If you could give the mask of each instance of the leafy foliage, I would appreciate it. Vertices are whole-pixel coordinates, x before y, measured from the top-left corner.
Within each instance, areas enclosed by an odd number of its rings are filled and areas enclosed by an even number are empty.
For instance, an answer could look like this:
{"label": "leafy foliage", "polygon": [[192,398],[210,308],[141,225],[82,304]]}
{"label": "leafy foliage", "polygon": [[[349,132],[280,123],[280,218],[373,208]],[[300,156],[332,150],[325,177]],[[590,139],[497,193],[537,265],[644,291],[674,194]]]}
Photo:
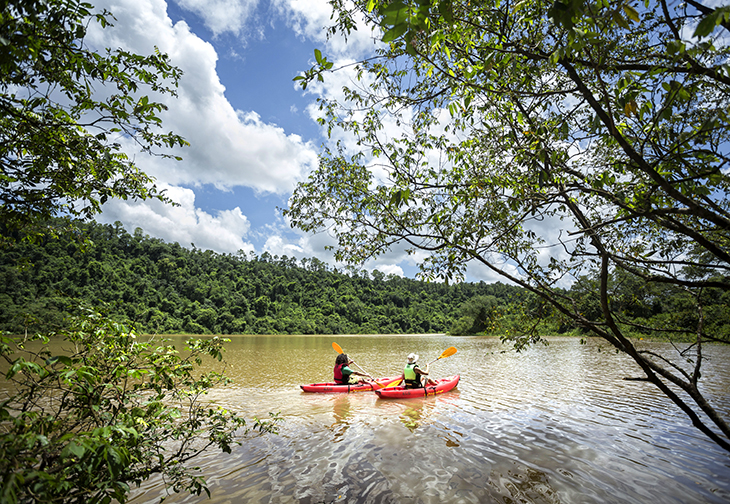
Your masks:
{"label": "leafy foliage", "polygon": [[460,319],[452,327],[451,334],[460,335],[476,334],[494,331],[496,323],[501,317],[498,311],[498,303],[494,296],[477,296],[470,299],[463,304],[460,309],[461,315]]}
{"label": "leafy foliage", "polygon": [[[287,214],[301,230],[329,230],[338,237],[337,259],[358,263],[379,254],[397,243],[428,252],[420,267],[425,278],[460,278],[469,262],[477,262],[533,293],[567,324],[601,337],[633,358],[649,379],[707,435],[730,451],[730,426],[703,396],[699,383],[703,361],[702,344],[713,338],[707,327],[707,291],[723,296],[730,290],[730,217],[728,159],[730,84],[727,7],[713,9],[693,1],[681,4],[578,0],[499,2],[473,2],[449,0],[361,0],[353,5],[334,1],[335,31],[348,33],[361,18],[381,40],[375,55],[360,62],[355,70],[358,82],[345,89],[342,102],[321,100],[322,120],[330,130],[354,134],[359,150],[349,153],[342,144],[324,152],[318,169],[296,190]],[[638,313],[647,306],[616,289],[626,282],[640,285],[652,307],[662,304],[658,292],[684,293],[683,313],[695,309],[690,318],[652,317],[640,322]],[[671,357],[653,355],[636,347],[628,336],[634,330],[692,338]],[[517,347],[540,338],[539,324],[513,337]],[[300,82],[327,75],[324,55]],[[579,285],[568,293],[560,286]]]}
{"label": "leafy foliage", "polygon": [[474,296],[491,295],[503,305],[519,301],[523,289],[500,284],[456,284],[428,283],[376,272],[338,272],[317,259],[296,260],[287,257],[232,255],[185,248],[145,236],[140,228],[132,236],[120,225],[102,225],[93,223],[75,224],[82,234],[49,238],[33,244],[22,244],[0,253],[0,327],[16,334],[56,328],[69,312],[67,306],[76,298],[95,305],[105,304],[111,312],[134,321],[139,330],[147,333],[230,334],[310,334],[429,333],[449,331],[460,305]]}
{"label": "leafy foliage", "polygon": [[132,139],[143,151],[152,153],[154,149],[188,144],[181,136],[158,131],[161,126],[160,114],[166,106],[149,98],[144,92],[174,95],[181,71],[170,64],[167,56],[159,53],[143,57],[120,49],[99,51],[86,45],[85,38],[90,23],[97,23],[104,29],[114,20],[110,12],[94,13],[90,4],[75,0],[19,0],[2,2],[0,10],[0,195],[0,220],[11,231],[23,231],[26,238],[48,232],[41,226],[50,216],[65,215],[88,218],[100,211],[102,204],[110,198],[135,199],[155,198],[168,201],[149,176],[141,172],[122,150],[121,139]]}
{"label": "leafy foliage", "polygon": [[[96,312],[88,311],[71,320],[66,330],[44,336],[16,339],[4,335],[0,340],[0,355],[5,361],[11,394],[0,402],[0,476],[2,480],[2,501],[7,503],[38,502],[98,503],[125,502],[131,485],[137,485],[154,473],[162,473],[173,490],[199,494],[207,490],[204,478],[185,463],[212,446],[229,453],[241,434],[250,430],[273,431],[274,423],[255,420],[251,428],[235,413],[207,403],[203,397],[210,388],[223,385],[229,381],[216,371],[197,374],[204,359],[222,360],[224,339],[189,340],[183,355],[163,340],[141,337],[134,331]],[[61,355],[52,354],[47,347],[49,338],[63,338],[69,351]]]}
{"label": "leafy foliage", "polygon": [[[222,359],[222,339],[190,340],[184,358],[166,342],[140,338],[136,332],[92,311],[65,321],[68,310],[49,309],[55,302],[42,298],[29,310],[45,320],[44,334],[52,326],[52,333],[16,339],[0,336],[0,353],[11,388],[0,399],[0,501],[9,503],[54,502],[85,503],[126,502],[130,486],[160,472],[175,492],[207,493],[205,479],[186,463],[210,447],[229,452],[241,434],[250,429],[243,418],[206,402],[203,397],[209,388],[227,383],[216,371],[195,375],[204,358]],[[11,255],[30,244],[62,234],[65,240],[74,240],[72,218],[91,219],[109,198],[169,200],[128,157],[123,144],[133,144],[146,153],[174,157],[157,151],[188,144],[181,136],[161,131],[161,116],[166,106],[154,97],[175,94],[181,72],[161,53],[144,56],[125,51],[88,47],[86,40],[92,22],[107,28],[113,20],[111,12],[93,12],[93,6],[80,0],[17,0],[0,2],[0,224],[0,248]],[[69,350],[61,355],[51,354],[46,345],[49,337],[65,339]],[[10,274],[17,289],[28,292],[18,270]],[[3,314],[12,313],[14,302],[5,293]],[[253,429],[271,431],[272,424],[254,420]],[[79,256],[88,244],[76,242]]]}
{"label": "leafy foliage", "polygon": [[[22,244],[0,253],[0,329],[14,333],[55,330],[74,309],[76,298],[95,305],[105,304],[112,313],[133,320],[139,331],[152,334],[389,334],[412,333],[488,334],[508,338],[522,333],[537,324],[543,334],[586,334],[586,328],[556,311],[552,305],[524,288],[498,283],[430,283],[384,274],[377,270],[370,274],[354,270],[342,273],[315,259],[296,260],[287,257],[219,254],[195,248],[191,250],[143,235],[141,230],[130,236],[121,225],[102,225],[93,223],[75,223],[79,233]],[[626,333],[637,338],[692,340],[699,317],[694,299],[683,289],[647,284],[643,279],[625,274],[611,276],[608,288],[615,311],[621,313]],[[707,288],[703,293],[704,325],[709,337],[730,341],[729,293]],[[602,317],[597,276],[583,276],[560,295],[569,295],[584,316],[597,320]]]}

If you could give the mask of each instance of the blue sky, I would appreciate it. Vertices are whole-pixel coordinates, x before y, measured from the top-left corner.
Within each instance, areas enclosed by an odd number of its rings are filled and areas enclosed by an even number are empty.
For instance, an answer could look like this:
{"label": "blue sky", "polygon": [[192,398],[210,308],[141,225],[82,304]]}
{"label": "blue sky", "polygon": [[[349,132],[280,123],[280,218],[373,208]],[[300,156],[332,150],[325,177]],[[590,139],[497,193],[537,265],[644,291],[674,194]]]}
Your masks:
{"label": "blue sky", "polygon": [[182,21],[188,24],[192,32],[213,45],[219,58],[216,68],[217,74],[226,89],[225,95],[236,108],[256,111],[264,122],[279,125],[287,131],[311,139],[319,137],[319,128],[314,127],[311,119],[302,113],[310,101],[293,83],[292,79],[307,67],[317,44],[302,36],[297,36],[272,4],[261,2],[256,4],[247,19],[247,24],[256,29],[255,33],[243,34],[233,33],[229,31],[217,34],[206,26],[200,15],[185,9],[173,1],[167,3],[168,15],[173,23]]}
{"label": "blue sky", "polygon": [[[156,47],[184,72],[176,97],[151,97],[168,105],[168,110],[161,115],[165,131],[175,131],[192,144],[176,153],[184,158],[179,162],[141,154],[129,138],[117,139],[142,170],[156,178],[158,184],[179,206],[171,206],[156,202],[113,201],[106,203],[98,220],[109,224],[120,220],[131,234],[138,226],[148,235],[185,246],[234,254],[238,252],[302,258],[316,258],[341,269],[325,246],[336,243],[326,232],[307,234],[292,228],[281,213],[297,183],[304,180],[317,165],[317,155],[327,143],[339,141],[352,152],[356,151],[354,139],[341,135],[330,140],[318,123],[317,97],[343,100],[342,87],[354,81],[352,63],[372,55],[376,43],[370,29],[363,27],[344,38],[326,38],[326,29],[332,22],[328,0],[92,0],[98,10],[108,9],[115,17],[114,27],[105,29],[92,25],[85,41],[96,50],[122,48],[140,54],[151,54]],[[414,277],[425,253],[406,254],[404,248],[395,248],[363,266],[367,270]],[[338,71],[328,74],[324,83],[314,82],[304,92],[292,79],[311,65],[315,48],[322,50]],[[547,244],[558,244],[569,223],[554,220],[535,223],[533,231],[543,236]],[[467,272],[467,281],[496,281],[503,278],[479,264],[471,264]],[[561,247],[543,246],[540,260],[547,262],[553,254],[565,254]],[[402,127],[383,115],[386,134],[397,135]],[[497,265],[512,274],[519,274],[512,263]],[[382,170],[373,175],[385,181],[388,174]]]}
{"label": "blue sky", "polygon": [[[291,228],[278,208],[284,208],[296,184],[317,166],[317,155],[329,140],[317,122],[317,97],[339,97],[351,77],[345,69],[329,76],[324,83],[314,83],[304,92],[292,79],[311,65],[315,48],[321,49],[338,68],[371,54],[375,46],[369,29],[356,30],[347,40],[326,38],[325,29],[330,23],[330,5],[324,0],[96,0],[95,8],[111,10],[116,19],[114,28],[93,28],[86,40],[93,48],[120,47],[145,55],[157,47],[185,72],[178,88],[178,98],[156,97],[170,107],[162,117],[165,129],[183,135],[192,145],[179,151],[184,161],[177,162],[137,153],[133,145],[125,146],[142,170],[153,176],[179,206],[173,207],[156,202],[113,201],[106,204],[98,220],[107,224],[120,220],[131,234],[139,226],[147,235],[190,247],[234,254],[238,252],[305,258],[316,257],[334,267],[342,267],[324,247],[335,242],[327,233],[307,234]],[[415,277],[419,255],[407,255],[401,250],[394,250],[363,266],[366,270]],[[498,278],[472,268],[468,279],[490,281]]]}

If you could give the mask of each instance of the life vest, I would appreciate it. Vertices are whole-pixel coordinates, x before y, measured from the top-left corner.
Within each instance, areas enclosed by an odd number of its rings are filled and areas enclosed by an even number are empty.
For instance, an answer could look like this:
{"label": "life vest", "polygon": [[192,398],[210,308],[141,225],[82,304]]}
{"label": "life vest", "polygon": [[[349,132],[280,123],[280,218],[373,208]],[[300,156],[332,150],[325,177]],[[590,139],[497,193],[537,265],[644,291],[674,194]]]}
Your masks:
{"label": "life vest", "polygon": [[411,364],[407,364],[404,369],[404,376],[406,388],[420,388],[422,385],[420,377],[414,370],[418,367],[416,363]]}
{"label": "life vest", "polygon": [[350,377],[346,377],[342,376],[342,368],[348,365],[343,362],[344,363],[335,365],[335,383],[340,383],[338,384],[343,385],[345,384],[349,381]]}
{"label": "life vest", "polygon": [[344,362],[343,364],[335,365],[334,370],[334,381],[339,384],[348,384],[349,382],[350,374],[342,374],[342,368],[348,366]]}

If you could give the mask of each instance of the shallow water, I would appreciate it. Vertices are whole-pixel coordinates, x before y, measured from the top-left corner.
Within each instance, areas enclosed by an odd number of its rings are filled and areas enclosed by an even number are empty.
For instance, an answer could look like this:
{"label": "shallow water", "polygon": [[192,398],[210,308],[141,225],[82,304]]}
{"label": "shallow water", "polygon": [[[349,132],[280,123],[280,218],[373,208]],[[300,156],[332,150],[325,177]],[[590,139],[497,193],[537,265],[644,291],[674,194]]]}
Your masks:
{"label": "shallow water", "polygon": [[[212,498],[170,495],[165,502],[248,503],[330,502],[375,503],[523,503],[730,502],[730,455],[708,440],[649,383],[622,379],[642,375],[637,366],[595,339],[582,346],[578,339],[554,338],[548,347],[537,346],[518,354],[494,338],[427,336],[234,336],[226,351],[227,370],[236,384],[214,392],[215,400],[250,417],[281,411],[280,435],[256,435],[229,454],[211,453],[196,461],[208,479]],[[305,394],[297,385],[330,380],[336,355],[331,342],[335,341],[374,377],[401,373],[407,353],[419,352],[422,365],[438,357],[447,347],[456,346],[458,353],[431,365],[434,376],[462,375],[456,390],[427,399],[382,400],[372,393],[334,394]],[[730,416],[730,348],[717,346],[705,350],[709,358],[703,386],[726,417]],[[160,480],[151,480],[135,494],[134,503],[156,502],[165,492]],[[655,351],[667,349],[659,344],[652,344]]]}

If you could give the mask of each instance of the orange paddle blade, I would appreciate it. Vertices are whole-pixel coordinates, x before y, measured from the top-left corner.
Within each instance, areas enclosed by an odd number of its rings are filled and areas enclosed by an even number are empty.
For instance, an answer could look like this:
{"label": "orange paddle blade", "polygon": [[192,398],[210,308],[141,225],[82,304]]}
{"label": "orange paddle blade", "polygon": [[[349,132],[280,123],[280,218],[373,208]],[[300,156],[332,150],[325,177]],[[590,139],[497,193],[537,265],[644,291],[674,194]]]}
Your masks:
{"label": "orange paddle blade", "polygon": [[439,358],[445,358],[450,356],[456,353],[457,351],[457,349],[456,348],[452,346],[444,351]]}
{"label": "orange paddle blade", "polygon": [[429,365],[435,362],[440,359],[448,357],[456,353],[457,349],[454,347],[449,347],[437,358],[430,362],[429,361]]}
{"label": "orange paddle blade", "polygon": [[341,347],[335,342],[333,342],[332,345],[333,349],[339,354],[340,354],[344,353]]}

